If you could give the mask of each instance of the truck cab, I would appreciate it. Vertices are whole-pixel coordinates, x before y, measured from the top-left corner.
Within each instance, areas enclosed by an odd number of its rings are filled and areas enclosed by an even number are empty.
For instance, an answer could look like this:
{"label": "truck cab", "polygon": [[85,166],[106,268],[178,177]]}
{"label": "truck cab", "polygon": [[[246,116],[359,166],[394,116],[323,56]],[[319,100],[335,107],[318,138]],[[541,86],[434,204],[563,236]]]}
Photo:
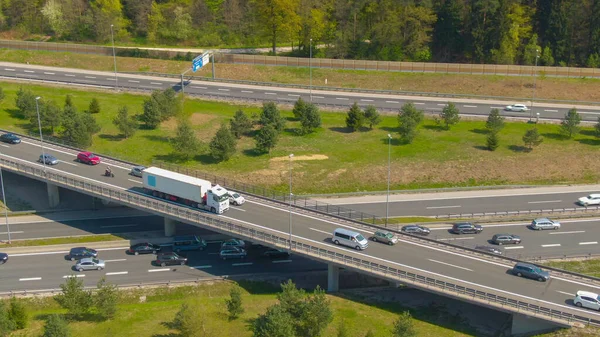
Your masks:
{"label": "truck cab", "polygon": [[215,213],[220,214],[224,213],[224,212],[229,210],[229,198],[228,191],[224,188],[218,185],[216,185],[207,191],[206,198],[206,204],[207,208],[211,209],[215,208]]}

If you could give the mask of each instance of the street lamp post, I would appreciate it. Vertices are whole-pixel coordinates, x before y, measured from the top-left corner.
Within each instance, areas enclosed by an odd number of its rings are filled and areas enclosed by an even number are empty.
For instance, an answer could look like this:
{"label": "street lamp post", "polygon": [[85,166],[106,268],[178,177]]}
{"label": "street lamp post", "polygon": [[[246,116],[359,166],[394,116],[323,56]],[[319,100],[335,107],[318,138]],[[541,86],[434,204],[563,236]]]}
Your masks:
{"label": "street lamp post", "polygon": [[110,27],[111,29],[111,37],[113,54],[114,64],[115,83],[115,90],[118,91],[118,85],[117,68],[116,57],[114,41],[113,27],[112,23]]}
{"label": "street lamp post", "polygon": [[38,120],[38,124],[40,136],[40,142],[42,153],[42,161],[44,169],[44,173],[46,170],[46,160],[44,148],[43,143],[43,138],[41,126],[41,122],[39,110],[39,103],[40,96],[39,96],[35,98],[36,102],[36,108]]}
{"label": "street lamp post", "polygon": [[388,134],[388,176],[387,187],[386,208],[386,215],[385,224],[387,228],[388,223],[389,213],[389,201],[390,187],[391,167],[391,141],[392,137],[391,134]]}
{"label": "street lamp post", "polygon": [[310,39],[309,58],[309,70],[310,78],[309,83],[310,97],[311,103],[312,101],[312,63],[311,65],[312,57],[312,38]]}
{"label": "street lamp post", "polygon": [[11,237],[9,224],[8,217],[8,209],[7,202],[4,185],[3,176],[3,171],[0,167],[0,183],[2,186],[2,191],[3,201],[5,209],[5,220],[7,229],[8,237],[8,242],[10,245],[11,241]]}
{"label": "street lamp post", "polygon": [[289,178],[289,245],[290,251],[292,248],[292,196],[293,198],[292,189],[292,159],[294,156],[294,154],[290,154],[289,157],[289,173],[290,171]]}
{"label": "street lamp post", "polygon": [[536,72],[538,60],[540,57],[539,52],[540,54],[540,50],[538,49],[536,49],[536,54],[534,70],[534,76],[533,89],[531,106],[530,115],[530,121],[531,123],[533,117],[533,113],[535,94],[536,86],[537,72]]}

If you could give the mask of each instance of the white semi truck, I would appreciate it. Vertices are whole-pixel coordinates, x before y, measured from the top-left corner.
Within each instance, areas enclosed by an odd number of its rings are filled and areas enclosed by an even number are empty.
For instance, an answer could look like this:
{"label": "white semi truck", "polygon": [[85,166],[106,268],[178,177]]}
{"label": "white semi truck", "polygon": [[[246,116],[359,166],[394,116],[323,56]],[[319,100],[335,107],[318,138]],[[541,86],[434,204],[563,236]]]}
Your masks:
{"label": "white semi truck", "polygon": [[229,198],[228,191],[224,188],[218,185],[212,186],[211,182],[201,179],[162,169],[155,167],[149,167],[142,171],[143,186],[148,194],[152,194],[153,196],[185,204],[192,207],[210,211],[214,213],[221,214],[229,209]]}

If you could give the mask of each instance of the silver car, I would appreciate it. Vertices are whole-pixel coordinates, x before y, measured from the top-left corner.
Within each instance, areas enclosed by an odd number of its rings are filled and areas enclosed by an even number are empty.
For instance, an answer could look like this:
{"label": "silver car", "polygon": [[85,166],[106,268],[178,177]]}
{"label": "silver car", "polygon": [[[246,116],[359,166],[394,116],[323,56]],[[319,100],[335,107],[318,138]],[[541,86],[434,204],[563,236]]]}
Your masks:
{"label": "silver car", "polygon": [[220,258],[224,260],[234,258],[240,259],[244,259],[247,255],[247,253],[245,249],[237,247],[224,247],[220,250],[219,254]]}
{"label": "silver car", "polygon": [[39,156],[38,162],[43,163],[44,163],[47,165],[57,165],[59,162],[56,157],[46,153]]}
{"label": "silver car", "polygon": [[522,104],[515,104],[507,106],[505,108],[506,111],[515,111],[519,112],[528,111],[529,109],[526,105]]}
{"label": "silver car", "polygon": [[536,230],[552,229],[555,230],[560,229],[561,225],[558,221],[554,221],[547,218],[539,218],[533,220],[530,226],[531,229]]}
{"label": "silver car", "polygon": [[80,260],[79,260],[75,266],[75,270],[76,270],[80,272],[86,270],[101,270],[105,268],[105,261],[103,260],[98,259],[94,258],[84,258]]}
{"label": "silver car", "polygon": [[389,245],[393,245],[397,243],[398,239],[393,233],[387,231],[379,230],[375,232],[373,238],[372,236],[372,240],[375,242],[379,242],[384,243]]}
{"label": "silver car", "polygon": [[132,168],[130,174],[137,177],[142,177],[142,171],[147,168],[144,166],[136,166]]}

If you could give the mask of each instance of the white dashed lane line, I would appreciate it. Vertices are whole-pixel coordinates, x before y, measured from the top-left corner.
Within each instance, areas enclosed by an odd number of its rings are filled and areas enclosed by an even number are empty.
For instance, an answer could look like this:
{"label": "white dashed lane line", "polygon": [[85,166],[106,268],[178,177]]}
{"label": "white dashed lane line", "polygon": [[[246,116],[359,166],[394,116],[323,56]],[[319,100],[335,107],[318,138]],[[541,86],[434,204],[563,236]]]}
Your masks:
{"label": "white dashed lane line", "polygon": [[580,114],[587,114],[596,115],[600,115],[600,112],[588,112],[582,111],[584,112],[577,112]]}
{"label": "white dashed lane line", "polygon": [[506,247],[503,249],[508,250],[518,249],[522,249],[525,247],[523,246],[514,246],[510,247]]}
{"label": "white dashed lane line", "polygon": [[135,183],[142,184],[142,182],[132,179],[129,179],[127,180]]}
{"label": "white dashed lane line", "polygon": [[96,77],[94,76],[84,76],[85,78],[92,79],[96,79]]}
{"label": "white dashed lane line", "polygon": [[300,95],[296,94],[288,94],[288,96],[297,97],[301,96]]}
{"label": "white dashed lane line", "polygon": [[85,274],[74,274],[70,275],[65,275],[62,277],[63,279],[72,278],[81,278],[85,277]]}
{"label": "white dashed lane line", "polygon": [[556,292],[567,295],[572,296],[576,295],[571,293],[560,291],[557,290]]}
{"label": "white dashed lane line", "polygon": [[579,245],[594,245],[599,243],[596,241],[592,242],[580,242]]}
{"label": "white dashed lane line", "polygon": [[128,260],[126,259],[113,259],[111,260],[104,260],[106,263],[111,262],[120,262]]}
{"label": "white dashed lane line", "polygon": [[438,240],[441,241],[448,241],[461,240],[465,240],[474,239],[474,237],[458,237],[456,238],[443,238]]}
{"label": "white dashed lane line", "polygon": [[240,92],[245,93],[253,93],[253,91],[243,90]]}
{"label": "white dashed lane line", "polygon": [[266,95],[277,95],[277,93],[267,92],[263,93]]}
{"label": "white dashed lane line", "polygon": [[436,105],[440,106],[444,106],[447,104],[441,104],[439,103]]}
{"label": "white dashed lane line", "polygon": [[426,103],[420,102],[415,102],[412,104],[419,105],[423,105]]}
{"label": "white dashed lane line", "polygon": [[459,208],[463,206],[459,205],[454,205],[452,206],[435,206],[425,207],[428,209],[435,209],[452,208]]}
{"label": "white dashed lane line", "polygon": [[232,266],[246,266],[254,264],[251,262],[246,262],[244,263],[233,263]]}
{"label": "white dashed lane line", "polygon": [[322,233],[329,235],[332,233],[321,230],[313,228],[308,228],[311,230]]}
{"label": "white dashed lane line", "polygon": [[24,70],[24,72],[29,73],[35,73],[35,71],[29,70]]}
{"label": "white dashed lane line", "polygon": [[160,269],[151,269],[147,271],[149,272],[158,272],[169,271],[172,269],[168,268],[164,268]]}
{"label": "white dashed lane line", "polygon": [[218,88],[218,91],[230,91],[230,89],[220,88]]}
{"label": "white dashed lane line", "polygon": [[195,86],[191,86],[191,88],[198,89],[207,89],[207,87]]}
{"label": "white dashed lane line", "polygon": [[284,263],[290,263],[293,261],[291,260],[287,259],[289,260],[275,260],[271,262],[275,264]]}
{"label": "white dashed lane line", "polygon": [[325,97],[321,96],[311,96],[314,98],[322,99]]}
{"label": "white dashed lane line", "polygon": [[548,244],[544,245],[542,245],[540,246],[546,248],[551,247],[559,247],[562,245],[560,244]]}
{"label": "white dashed lane line", "polygon": [[550,200],[548,201],[531,201],[527,203],[530,204],[534,204],[551,203],[558,203],[563,201],[561,200]]}
{"label": "white dashed lane line", "polygon": [[1,145],[4,147],[9,148],[11,147],[9,146],[4,144],[0,144]]}
{"label": "white dashed lane line", "polygon": [[429,261],[444,265],[449,266],[456,268],[465,270],[469,271],[473,271],[474,270],[463,267],[451,264],[436,260],[430,259],[428,259]]}
{"label": "white dashed lane line", "polygon": [[191,269],[205,269],[212,268],[212,265],[203,265],[201,266],[194,266],[188,267]]}
{"label": "white dashed lane line", "polygon": [[65,74],[65,76],[70,77],[76,77],[76,75],[70,74]]}
{"label": "white dashed lane line", "polygon": [[127,275],[128,273],[128,271],[124,271],[120,272],[110,272],[105,274],[106,276],[117,275]]}
{"label": "white dashed lane line", "polygon": [[140,83],[140,81],[134,80],[128,80],[128,82],[135,83]]}
{"label": "white dashed lane line", "polygon": [[57,160],[60,162],[65,164],[75,166],[79,166],[76,164],[65,161],[61,160]]}
{"label": "white dashed lane line", "polygon": [[361,99],[361,101],[368,102],[373,102],[373,100],[371,99]]}
{"label": "white dashed lane line", "polygon": [[338,97],[338,98],[335,99],[339,100],[348,100],[348,98]]}
{"label": "white dashed lane line", "polygon": [[15,71],[15,69],[8,68],[4,68],[5,71]]}
{"label": "white dashed lane line", "polygon": [[399,102],[397,101],[385,101],[386,103],[399,104]]}
{"label": "white dashed lane line", "polygon": [[31,278],[20,278],[19,281],[35,281],[43,279],[40,277],[33,277]]}
{"label": "white dashed lane line", "polygon": [[569,231],[567,232],[552,232],[548,234],[551,235],[555,235],[566,234],[570,234],[585,233],[585,231]]}
{"label": "white dashed lane line", "polygon": [[543,110],[546,112],[558,112],[558,110]]}
{"label": "white dashed lane line", "polygon": [[[22,234],[25,232],[21,231],[12,231],[9,233],[13,234]],[[0,232],[0,235],[7,235],[8,233],[9,232]]]}
{"label": "white dashed lane line", "polygon": [[478,106],[470,105],[463,105],[463,107],[470,108],[475,108]]}
{"label": "white dashed lane line", "polygon": [[150,82],[150,84],[157,85],[162,85],[162,83],[154,82]]}

